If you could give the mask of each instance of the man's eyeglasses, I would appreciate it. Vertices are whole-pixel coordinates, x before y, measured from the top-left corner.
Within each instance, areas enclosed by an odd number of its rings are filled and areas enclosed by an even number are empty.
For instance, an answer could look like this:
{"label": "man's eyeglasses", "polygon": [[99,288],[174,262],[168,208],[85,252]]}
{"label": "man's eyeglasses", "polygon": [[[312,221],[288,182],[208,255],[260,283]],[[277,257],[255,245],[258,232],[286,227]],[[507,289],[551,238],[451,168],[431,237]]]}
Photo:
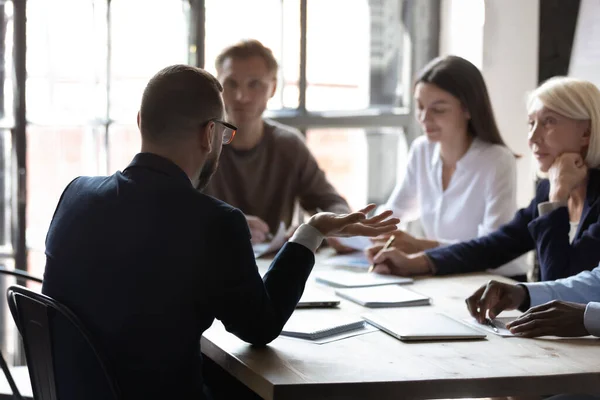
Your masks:
{"label": "man's eyeglasses", "polygon": [[210,121],[217,123],[216,124],[222,125],[224,129],[222,134],[223,136],[223,145],[225,145],[230,144],[233,140],[237,131],[237,127],[229,123],[220,120],[214,119]]}

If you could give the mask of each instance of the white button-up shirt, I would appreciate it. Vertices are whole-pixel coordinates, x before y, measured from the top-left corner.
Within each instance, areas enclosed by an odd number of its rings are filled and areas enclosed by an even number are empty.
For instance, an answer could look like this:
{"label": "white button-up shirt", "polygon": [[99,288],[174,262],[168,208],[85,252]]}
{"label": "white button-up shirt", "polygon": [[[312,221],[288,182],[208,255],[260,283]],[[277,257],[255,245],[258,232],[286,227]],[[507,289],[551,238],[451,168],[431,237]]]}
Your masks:
{"label": "white button-up shirt", "polygon": [[[424,135],[414,140],[409,152],[406,175],[403,181],[397,185],[385,206],[393,211],[395,216],[407,223],[420,218],[426,237],[444,244],[449,244],[486,235],[512,219],[517,211],[516,200],[516,158],[507,147],[488,143],[475,138],[465,155],[459,160],[446,190],[442,186],[442,171],[443,163],[440,156],[439,143],[429,142]],[[520,258],[492,271],[498,274],[509,276],[525,274],[528,269],[524,257]]]}

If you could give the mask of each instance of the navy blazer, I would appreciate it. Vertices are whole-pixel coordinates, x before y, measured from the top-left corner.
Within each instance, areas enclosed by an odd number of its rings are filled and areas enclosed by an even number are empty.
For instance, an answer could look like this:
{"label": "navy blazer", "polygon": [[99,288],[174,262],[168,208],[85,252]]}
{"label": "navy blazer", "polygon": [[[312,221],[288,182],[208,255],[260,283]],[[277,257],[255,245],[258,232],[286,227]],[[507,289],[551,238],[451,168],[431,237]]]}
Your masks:
{"label": "navy blazer", "polygon": [[[229,331],[250,344],[265,345],[278,336],[301,296],[314,263],[314,254],[304,246],[288,242],[279,253],[265,276],[261,280],[255,261],[246,219],[239,210],[195,190],[185,173],[169,160],[147,153],[137,154],[126,170],[107,177],[79,177],[69,184],[59,201],[46,240],[47,262],[44,277],[43,292],[66,305],[79,316],[108,356],[110,366],[115,370],[123,398],[158,399],[203,399],[202,388],[200,338],[217,317]],[[58,365],[59,384],[61,375],[67,383],[59,385],[61,399],[82,398],[78,391],[85,387],[86,375]],[[77,353],[68,343],[56,344],[58,354]],[[81,360],[81,371],[86,371],[85,360]]]}
{"label": "navy blazer", "polygon": [[585,202],[580,223],[573,243],[569,242],[570,225],[567,207],[561,207],[543,216],[539,216],[538,204],[548,201],[550,185],[548,180],[543,180],[538,184],[535,197],[528,207],[518,211],[512,221],[502,226],[489,235],[449,246],[432,249],[425,252],[435,266],[436,274],[442,275],[480,271],[501,266],[535,248],[539,260],[541,280],[554,280],[571,276],[585,270],[591,270],[597,266],[600,258],[600,169],[590,169]]}

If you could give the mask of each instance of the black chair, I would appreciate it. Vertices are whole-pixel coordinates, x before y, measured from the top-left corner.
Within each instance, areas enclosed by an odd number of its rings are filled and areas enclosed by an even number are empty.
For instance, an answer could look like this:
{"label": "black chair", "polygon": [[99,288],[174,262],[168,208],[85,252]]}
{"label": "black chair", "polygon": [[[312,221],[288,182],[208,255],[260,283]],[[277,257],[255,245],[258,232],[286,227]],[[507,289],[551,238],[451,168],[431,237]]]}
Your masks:
{"label": "black chair", "polygon": [[[34,292],[21,286],[10,286],[7,292],[8,303],[14,320],[22,336],[35,400],[75,400],[81,399],[92,400],[99,399],[107,400],[120,398],[116,382],[108,364],[87,330],[76,315],[66,307],[48,296]],[[61,348],[60,354],[55,353],[54,348]]]}
{"label": "black chair", "polygon": [[[1,352],[0,353],[0,366],[5,376],[13,394],[13,398],[17,400],[24,400],[18,388],[7,364]],[[39,283],[43,283],[42,279],[28,274],[24,272],[16,270],[11,270],[4,267],[0,265],[0,274],[4,275],[13,276],[23,280],[33,281]]]}

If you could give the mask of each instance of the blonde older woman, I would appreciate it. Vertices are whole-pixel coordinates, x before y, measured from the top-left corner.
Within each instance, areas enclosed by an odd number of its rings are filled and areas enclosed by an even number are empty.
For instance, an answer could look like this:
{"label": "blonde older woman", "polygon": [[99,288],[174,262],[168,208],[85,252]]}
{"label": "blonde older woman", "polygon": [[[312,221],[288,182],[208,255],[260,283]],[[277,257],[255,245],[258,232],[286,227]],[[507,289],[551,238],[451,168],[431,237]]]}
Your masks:
{"label": "blonde older woman", "polygon": [[532,250],[536,249],[540,265],[541,280],[553,280],[570,276],[597,266],[600,258],[600,130],[600,90],[590,82],[572,78],[558,77],[546,81],[531,94],[528,101],[529,123],[529,146],[537,162],[539,170],[546,178],[539,183],[535,197],[528,207],[518,211],[512,221],[483,237],[411,255],[407,255],[396,249],[382,250],[378,245],[370,249],[369,253],[376,265],[375,272],[403,275],[434,274],[439,275],[479,271],[500,266]]}

